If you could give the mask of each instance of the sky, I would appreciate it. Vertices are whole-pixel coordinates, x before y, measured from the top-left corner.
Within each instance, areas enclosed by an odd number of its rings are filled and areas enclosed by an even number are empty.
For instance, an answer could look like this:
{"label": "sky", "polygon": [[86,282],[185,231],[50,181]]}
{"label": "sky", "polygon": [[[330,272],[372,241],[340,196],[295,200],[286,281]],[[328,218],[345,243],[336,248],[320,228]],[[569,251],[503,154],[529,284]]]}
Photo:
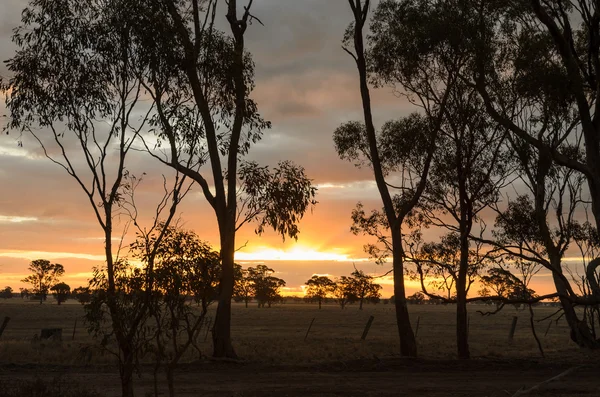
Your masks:
{"label": "sky", "polygon": [[[258,103],[261,114],[273,123],[273,127],[251,151],[248,158],[266,165],[274,165],[281,160],[291,160],[305,167],[307,174],[318,188],[317,205],[300,223],[300,234],[297,242],[285,240],[270,231],[259,237],[251,224],[238,233],[237,242],[240,247],[235,260],[247,266],[262,262],[271,266],[287,283],[286,293],[300,293],[304,282],[314,274],[349,275],[356,267],[371,275],[381,275],[389,270],[389,266],[378,266],[368,260],[361,247],[370,240],[363,236],[354,236],[350,231],[352,209],[359,200],[369,209],[379,208],[381,204],[370,170],[357,168],[337,157],[332,140],[333,131],[343,122],[361,119],[362,113],[356,69],[352,59],[341,49],[341,38],[352,16],[346,0],[255,0],[252,12],[265,24],[252,23],[247,32],[246,43],[256,63],[256,88],[252,96]],[[23,135],[23,148],[17,145],[18,132],[0,136],[0,286],[22,287],[21,279],[26,275],[29,261],[41,258],[63,263],[66,270],[65,281],[73,287],[85,284],[92,267],[102,264],[103,243],[101,230],[83,193],[72,178],[44,157],[31,137]],[[195,187],[178,210],[185,227],[193,230],[203,239],[218,247],[216,216]],[[149,210],[159,197],[162,173],[169,172],[147,154],[135,153],[130,160],[129,167],[139,173],[147,173],[138,193],[143,207]],[[415,110],[406,100],[395,95],[390,87],[373,90],[373,107],[376,125],[406,115]],[[19,23],[21,10],[26,6],[26,0],[3,0],[0,4],[0,60],[10,59],[15,49],[10,39],[12,29]],[[393,295],[390,278],[379,279],[384,286],[383,297]],[[541,293],[548,288],[547,277],[535,280]],[[408,294],[415,292],[418,286],[408,281]],[[3,62],[0,66],[0,76],[9,77]],[[0,106],[0,115],[5,114],[3,102]],[[225,17],[222,11],[217,17],[224,21]]]}

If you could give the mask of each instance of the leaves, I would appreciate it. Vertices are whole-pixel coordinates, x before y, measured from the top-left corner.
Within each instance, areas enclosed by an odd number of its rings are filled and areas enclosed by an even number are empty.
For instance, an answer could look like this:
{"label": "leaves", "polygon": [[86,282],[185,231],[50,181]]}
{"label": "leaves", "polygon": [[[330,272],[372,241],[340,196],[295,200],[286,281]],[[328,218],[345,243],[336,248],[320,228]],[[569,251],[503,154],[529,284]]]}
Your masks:
{"label": "leaves", "polygon": [[22,282],[32,284],[32,289],[35,294],[40,295],[41,300],[45,300],[46,296],[51,288],[65,272],[64,267],[60,264],[52,264],[49,260],[39,259],[31,262],[28,268],[28,270],[33,273],[20,281]]}
{"label": "leaves", "polygon": [[251,221],[256,221],[258,225],[256,231],[260,235],[268,225],[285,239],[286,235],[297,240],[299,231],[298,224],[307,210],[316,204],[315,196],[317,189],[312,185],[312,181],[305,175],[304,168],[296,165],[289,161],[284,161],[272,170],[267,167],[261,167],[255,162],[245,162],[240,165],[239,178],[242,183],[242,191],[239,197],[240,203],[239,207],[238,228],[245,223]]}

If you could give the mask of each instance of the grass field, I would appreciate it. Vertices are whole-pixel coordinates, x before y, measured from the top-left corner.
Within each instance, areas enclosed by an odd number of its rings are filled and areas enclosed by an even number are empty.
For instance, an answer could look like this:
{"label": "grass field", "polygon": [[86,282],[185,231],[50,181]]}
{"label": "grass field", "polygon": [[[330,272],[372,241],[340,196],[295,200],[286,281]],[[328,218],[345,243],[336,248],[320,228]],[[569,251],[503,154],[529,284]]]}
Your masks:
{"label": "grass field", "polygon": [[[251,361],[288,364],[309,363],[388,356],[400,353],[393,305],[367,305],[361,312],[356,305],[342,310],[336,305],[324,305],[320,311],[316,305],[287,303],[269,308],[245,307],[240,304],[233,304],[232,333],[238,354],[245,359]],[[84,324],[82,306],[73,301],[59,306],[15,299],[0,303],[0,319],[8,315],[11,319],[0,344],[0,362],[74,364],[80,347],[96,343],[88,335]],[[528,312],[507,308],[493,316],[481,316],[477,311],[489,311],[491,306],[471,305],[470,310],[470,346],[473,357],[515,358],[536,357],[540,355],[530,329]],[[453,358],[455,354],[455,315],[453,306],[414,305],[410,307],[414,330],[419,322],[417,337],[421,356],[432,358]],[[548,334],[544,336],[550,320],[535,324],[543,347],[549,357],[561,357],[582,354],[570,340],[566,322],[562,319],[551,324]],[[50,343],[38,343],[35,338],[42,328],[63,328],[63,342],[61,346]],[[508,343],[508,335],[513,316],[519,317],[513,343]],[[540,307],[535,309],[536,318],[540,319],[553,313],[556,308]],[[205,329],[200,337],[202,349],[209,355],[211,348],[210,335],[205,339]],[[366,340],[359,340],[370,315],[375,318]],[[305,342],[304,337],[313,317],[314,323]],[[73,328],[77,320],[77,327],[73,339]],[[110,358],[96,357],[102,362]]]}
{"label": "grass field", "polygon": [[[393,305],[367,305],[361,312],[356,305],[342,310],[337,305],[324,305],[320,311],[316,305],[287,303],[268,308],[245,307],[241,304],[233,304],[232,331],[234,347],[252,373],[257,368],[277,368],[303,367],[315,372],[322,368],[335,368],[379,362],[399,359],[399,347]],[[0,321],[5,315],[12,318],[0,340],[0,364],[7,368],[91,368],[102,368],[103,376],[115,376],[114,358],[97,350],[90,357],[79,353],[87,346],[93,346],[97,343],[88,335],[82,318],[83,312],[81,305],[73,301],[60,306],[12,299],[0,302]],[[477,310],[491,310],[490,306],[471,305],[469,336],[473,362],[518,362],[515,371],[523,365],[551,369],[536,375],[541,380],[556,374],[552,368],[561,368],[582,363],[593,366],[599,363],[595,356],[580,350],[570,341],[568,328],[564,319],[552,323],[546,336],[544,336],[551,319],[535,324],[547,357],[542,360],[529,327],[529,313],[510,307],[493,316],[481,316]],[[417,338],[420,356],[431,362],[455,363],[455,315],[453,306],[414,305],[410,307],[414,330],[419,322]],[[42,328],[63,328],[63,340],[61,344],[38,341],[37,336]],[[205,362],[211,351],[210,334],[204,342],[206,329],[199,338],[204,357],[188,356],[186,362]],[[557,308],[539,307],[535,309],[535,318],[540,319],[553,313]],[[514,341],[508,342],[508,335],[513,316],[519,316]],[[365,325],[372,314],[374,321],[365,342],[360,339]],[[306,340],[305,335],[313,318],[314,322]],[[77,326],[73,339],[73,327],[77,319]],[[600,395],[600,383],[596,391]]]}

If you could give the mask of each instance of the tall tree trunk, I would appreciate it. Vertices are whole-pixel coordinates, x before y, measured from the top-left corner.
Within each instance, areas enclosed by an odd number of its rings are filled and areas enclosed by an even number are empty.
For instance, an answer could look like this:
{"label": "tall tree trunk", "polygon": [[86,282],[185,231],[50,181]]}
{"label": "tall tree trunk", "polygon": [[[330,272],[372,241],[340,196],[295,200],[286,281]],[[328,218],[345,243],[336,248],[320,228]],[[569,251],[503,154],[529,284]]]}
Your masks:
{"label": "tall tree trunk", "polygon": [[386,216],[392,234],[394,285],[396,316],[402,356],[417,357],[417,346],[410,322],[406,301],[403,268],[403,255],[400,226],[402,222],[398,218],[394,204],[386,183],[378,150],[376,132],[374,126],[368,80],[367,66],[364,47],[363,29],[365,25],[370,2],[366,1],[363,5],[359,0],[351,3],[355,21],[354,34],[355,61],[359,74],[359,82],[367,140],[369,145],[370,158],[376,183],[383,203]]}
{"label": "tall tree trunk", "polygon": [[394,290],[394,300],[396,316],[396,320],[400,342],[400,350],[402,356],[413,357],[417,357],[417,345],[415,336],[410,322],[410,318],[407,305],[404,279],[403,252],[401,244],[401,234],[400,230],[392,230],[393,250],[393,268]]}
{"label": "tall tree trunk", "polygon": [[[458,358],[463,359],[470,359],[470,354],[468,340],[468,317],[466,301],[467,297],[467,277],[469,262],[468,263],[469,251],[469,243],[468,238],[469,232],[461,231],[460,254],[460,264],[456,286],[457,298],[456,329]],[[461,229],[464,227],[461,224]]]}
{"label": "tall tree trunk", "polygon": [[222,272],[220,282],[220,290],[213,331],[213,356],[220,358],[238,358],[233,348],[231,341],[231,302],[233,294],[234,278],[235,227],[233,222],[229,222],[229,226],[223,227],[220,223],[221,233],[221,250]]}
{"label": "tall tree trunk", "polygon": [[166,370],[166,374],[169,393],[169,397],[175,397],[174,380],[174,366],[170,364],[168,364]]}
{"label": "tall tree trunk", "polygon": [[470,354],[468,340],[468,317],[466,301],[466,292],[460,290],[459,284],[457,284],[457,309],[456,318],[457,322],[456,326],[457,338],[457,345],[458,357],[461,359],[470,359]]}
{"label": "tall tree trunk", "polygon": [[539,150],[540,157],[536,177],[535,204],[536,218],[541,236],[545,246],[552,270],[553,279],[557,293],[561,296],[560,300],[564,312],[565,318],[571,330],[571,339],[581,347],[596,348],[600,347],[600,343],[594,339],[592,334],[588,326],[585,322],[578,319],[573,303],[565,297],[569,295],[568,287],[560,276],[563,275],[561,263],[562,259],[559,249],[554,242],[549,228],[547,222],[547,215],[545,209],[546,195],[545,182],[550,170],[552,162],[551,153],[547,150]]}
{"label": "tall tree trunk", "polygon": [[134,397],[133,382],[133,374],[134,370],[133,359],[133,355],[129,352],[125,353],[125,352],[122,348],[122,352],[126,355],[124,361],[121,365],[120,372],[122,391],[122,397]]}
{"label": "tall tree trunk", "polygon": [[[560,301],[563,309],[564,315],[570,329],[570,335],[572,340],[580,347],[595,349],[600,348],[600,342],[595,339],[587,323],[584,321],[579,320],[573,304],[569,299],[563,298],[561,296]],[[560,295],[564,296],[568,295],[568,292],[564,282],[557,274],[553,273],[553,279],[556,290]],[[562,275],[560,268],[559,264],[559,270]]]}

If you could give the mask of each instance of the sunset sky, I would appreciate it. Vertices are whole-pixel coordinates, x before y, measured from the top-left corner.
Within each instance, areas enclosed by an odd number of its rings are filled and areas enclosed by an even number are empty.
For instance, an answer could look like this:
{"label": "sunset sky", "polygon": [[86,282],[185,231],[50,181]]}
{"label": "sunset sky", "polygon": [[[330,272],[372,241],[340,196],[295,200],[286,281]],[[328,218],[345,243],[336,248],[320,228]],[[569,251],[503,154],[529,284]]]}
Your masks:
{"label": "sunset sky", "polygon": [[[352,60],[341,48],[341,38],[352,17],[346,0],[256,0],[253,11],[266,25],[254,23],[248,30],[246,42],[256,62],[256,89],[253,96],[263,114],[274,126],[251,151],[249,158],[271,165],[287,159],[302,165],[319,189],[317,199],[319,203],[300,225],[299,242],[283,241],[271,231],[260,237],[255,235],[252,224],[237,233],[238,246],[248,243],[238,254],[237,261],[246,265],[262,261],[273,267],[288,284],[287,293],[300,292],[302,284],[314,274],[347,275],[353,271],[353,264],[369,274],[380,275],[389,270],[389,266],[378,266],[367,260],[362,248],[369,239],[350,234],[350,214],[357,201],[362,201],[368,209],[381,207],[378,194],[369,169],[358,169],[336,157],[331,134],[342,122],[361,119],[362,112],[356,71]],[[0,137],[0,287],[7,285],[18,288],[31,260],[41,258],[61,263],[66,267],[65,281],[73,287],[84,284],[93,265],[101,265],[103,244],[101,230],[82,191],[68,175],[41,155],[38,145],[28,136],[23,136],[23,147],[17,147],[18,132]],[[184,226],[197,232],[201,238],[218,245],[215,215],[196,187],[179,209]],[[149,206],[158,198],[164,168],[148,155],[137,153],[130,158],[130,169],[148,174],[140,189],[141,201]],[[10,59],[15,49],[10,39],[12,29],[16,26],[27,0],[3,0],[0,4],[0,60]],[[398,98],[388,87],[372,92],[376,124],[406,115],[415,109],[404,99]],[[540,292],[549,292],[548,275],[541,274],[532,287]],[[383,279],[385,298],[393,294],[389,280]],[[9,77],[5,65],[0,63],[0,76]],[[408,294],[417,290],[415,283],[409,282]],[[0,115],[5,114],[3,102],[0,106]]]}

